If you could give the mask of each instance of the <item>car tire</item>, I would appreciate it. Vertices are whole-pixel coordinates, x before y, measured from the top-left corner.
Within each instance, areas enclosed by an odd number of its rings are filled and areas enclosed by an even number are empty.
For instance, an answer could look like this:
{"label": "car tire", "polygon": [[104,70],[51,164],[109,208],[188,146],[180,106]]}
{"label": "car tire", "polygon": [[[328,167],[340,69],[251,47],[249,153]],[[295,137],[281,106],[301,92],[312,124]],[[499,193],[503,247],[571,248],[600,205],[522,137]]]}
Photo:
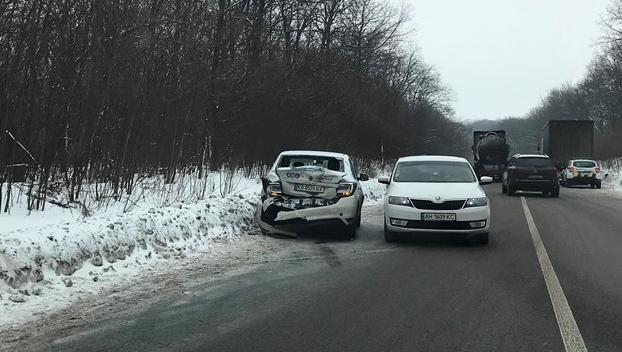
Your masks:
{"label": "car tire", "polygon": [[358,207],[357,216],[355,220],[355,224],[356,228],[360,228],[361,224],[362,210],[362,204]]}
{"label": "car tire", "polygon": [[472,242],[477,245],[487,245],[489,242],[489,233],[482,233],[484,234],[479,234],[473,237]]}
{"label": "car tire", "polygon": [[353,240],[356,238],[357,234],[357,229],[356,224],[355,222],[350,225],[346,226],[343,238],[346,240]]}
{"label": "car tire", "polygon": [[600,181],[599,180],[596,184],[596,188],[599,189],[601,189],[602,185],[602,182]]}
{"label": "car tire", "polygon": [[503,194],[507,194],[508,190],[506,185],[502,184],[502,192]]}
{"label": "car tire", "polygon": [[384,230],[384,234],[385,242],[389,243],[393,243],[396,242],[397,238],[397,237],[396,233],[388,230],[386,224],[386,219],[385,221]]}
{"label": "car tire", "polygon": [[513,185],[510,182],[507,187],[507,191],[509,196],[514,196],[516,192],[516,190],[515,190]]}
{"label": "car tire", "polygon": [[550,196],[554,198],[559,198],[560,190],[561,189],[558,188],[554,189],[554,190],[550,192]]}
{"label": "car tire", "polygon": [[385,242],[389,243],[393,243],[396,242],[396,235],[395,233],[385,229],[384,233],[385,241]]}

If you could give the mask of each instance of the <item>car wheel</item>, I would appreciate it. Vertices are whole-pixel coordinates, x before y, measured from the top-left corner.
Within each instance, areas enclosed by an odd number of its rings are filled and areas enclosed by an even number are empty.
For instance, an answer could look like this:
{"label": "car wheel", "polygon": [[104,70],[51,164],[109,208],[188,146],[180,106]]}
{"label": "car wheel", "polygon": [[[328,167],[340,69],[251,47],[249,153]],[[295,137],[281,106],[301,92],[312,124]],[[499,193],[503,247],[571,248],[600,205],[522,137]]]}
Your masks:
{"label": "car wheel", "polygon": [[558,198],[559,198],[560,191],[559,188],[558,188],[554,189],[554,190],[550,192],[551,197]]}
{"label": "car wheel", "polygon": [[358,209],[357,214],[356,221],[355,219],[356,228],[360,228],[361,224],[361,220],[362,214],[361,216],[362,210],[362,204]]}
{"label": "car wheel", "polygon": [[596,183],[596,188],[599,189],[601,189],[602,183],[603,182],[599,181]]}
{"label": "car wheel", "polygon": [[396,241],[396,237],[395,233],[385,229],[384,233],[385,241],[388,243],[393,243]]}
{"label": "car wheel", "polygon": [[385,221],[384,232],[385,242],[390,243],[392,243],[396,241],[397,237],[395,233],[388,230],[386,224],[386,219]]}
{"label": "car wheel", "polygon": [[353,240],[356,238],[357,234],[357,229],[356,224],[355,222],[350,225],[346,226],[343,237],[346,240]]}
{"label": "car wheel", "polygon": [[473,239],[473,243],[479,245],[487,245],[489,242],[489,233],[482,233],[484,234],[479,234],[474,237]]}
{"label": "car wheel", "polygon": [[510,182],[507,187],[507,189],[508,193],[506,193],[510,196],[514,196],[516,192],[516,190],[515,190],[513,185]]}
{"label": "car wheel", "polygon": [[507,194],[508,190],[506,185],[504,184],[502,184],[502,192],[503,194]]}

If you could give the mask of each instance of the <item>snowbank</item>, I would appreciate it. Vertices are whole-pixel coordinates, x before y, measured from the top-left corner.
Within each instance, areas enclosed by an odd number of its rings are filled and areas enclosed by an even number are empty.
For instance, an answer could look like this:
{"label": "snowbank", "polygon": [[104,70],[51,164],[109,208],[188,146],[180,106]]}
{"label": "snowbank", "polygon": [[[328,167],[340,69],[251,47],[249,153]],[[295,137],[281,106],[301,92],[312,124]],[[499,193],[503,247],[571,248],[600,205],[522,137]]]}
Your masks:
{"label": "snowbank", "polygon": [[[259,200],[260,182],[255,179],[242,179],[237,182],[238,187],[233,194],[223,196],[216,192],[204,199],[187,196],[185,201],[165,206],[156,206],[162,202],[154,198],[162,192],[133,201],[134,208],[124,213],[125,207],[115,206],[99,209],[92,216],[84,217],[77,210],[59,208],[51,205],[44,212],[30,212],[17,200],[11,213],[0,215],[0,312],[23,305],[26,300],[44,302],[55,294],[59,297],[66,297],[60,291],[77,289],[91,291],[104,287],[97,281],[114,276],[111,272],[116,272],[116,277],[131,276],[144,269],[143,265],[210,251],[214,242],[227,242],[247,233],[254,225],[255,206]],[[373,204],[382,201],[386,186],[373,179],[362,183],[366,204]]]}
{"label": "snowbank", "polygon": [[386,185],[378,182],[377,179],[369,179],[371,180],[361,182],[362,184],[363,191],[365,198],[365,204],[372,204],[383,201],[386,190]]}
{"label": "snowbank", "polygon": [[605,186],[609,188],[619,189],[622,190],[622,158],[618,158],[600,162],[602,168],[608,175],[604,181]]}
{"label": "snowbank", "polygon": [[4,287],[0,286],[0,292],[4,291],[10,293],[26,285],[41,282],[53,275],[60,276],[69,276],[76,272],[88,261],[95,266],[102,266],[132,257],[148,259],[154,257],[164,258],[192,251],[206,250],[214,240],[226,239],[242,234],[252,226],[256,200],[254,196],[249,197],[239,194],[220,198],[213,196],[203,201],[190,204],[184,203],[158,209],[152,208],[146,211],[139,211],[116,215],[107,215],[91,217],[79,222],[67,222],[60,225],[51,225],[36,229],[22,229],[0,234],[0,281],[4,283]]}

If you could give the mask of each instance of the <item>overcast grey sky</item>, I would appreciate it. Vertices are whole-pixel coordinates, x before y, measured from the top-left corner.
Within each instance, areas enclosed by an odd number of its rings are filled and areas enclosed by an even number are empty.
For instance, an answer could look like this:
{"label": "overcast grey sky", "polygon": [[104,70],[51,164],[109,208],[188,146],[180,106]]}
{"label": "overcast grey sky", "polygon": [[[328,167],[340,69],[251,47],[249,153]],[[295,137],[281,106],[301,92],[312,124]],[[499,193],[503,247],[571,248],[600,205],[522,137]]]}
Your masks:
{"label": "overcast grey sky", "polygon": [[596,49],[595,44],[601,34],[599,22],[609,4],[610,0],[403,0],[408,7],[415,26],[414,41],[421,50],[426,61],[438,68],[444,82],[454,90],[456,118],[463,119],[495,118],[524,115],[542,99],[548,90],[568,82],[577,82],[584,74]]}

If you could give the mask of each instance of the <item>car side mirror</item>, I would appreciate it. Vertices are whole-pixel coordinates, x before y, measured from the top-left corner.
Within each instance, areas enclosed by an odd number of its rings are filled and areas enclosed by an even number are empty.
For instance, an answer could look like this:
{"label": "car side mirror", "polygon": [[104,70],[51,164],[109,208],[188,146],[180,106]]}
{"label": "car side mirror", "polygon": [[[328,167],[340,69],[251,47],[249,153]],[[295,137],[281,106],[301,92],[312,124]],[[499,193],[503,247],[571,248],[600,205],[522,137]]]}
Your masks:
{"label": "car side mirror", "polygon": [[390,178],[386,176],[380,176],[382,177],[378,177],[378,182],[384,184],[388,184],[386,185],[390,184]]}
{"label": "car side mirror", "polygon": [[484,185],[493,183],[493,178],[488,176],[482,176],[480,179],[479,183],[480,185]]}
{"label": "car side mirror", "polygon": [[359,181],[367,181],[369,180],[369,176],[366,174],[361,173],[358,178]]}

